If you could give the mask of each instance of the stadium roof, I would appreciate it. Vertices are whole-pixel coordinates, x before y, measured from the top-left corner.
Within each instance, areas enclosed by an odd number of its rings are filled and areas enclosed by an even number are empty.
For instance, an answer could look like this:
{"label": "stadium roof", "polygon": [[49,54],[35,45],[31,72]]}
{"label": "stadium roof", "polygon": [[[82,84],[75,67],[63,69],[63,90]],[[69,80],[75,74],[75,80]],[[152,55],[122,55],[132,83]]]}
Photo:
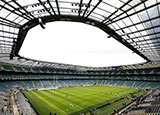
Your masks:
{"label": "stadium roof", "polygon": [[36,60],[32,60],[24,58],[18,55],[19,52],[28,31],[35,26],[39,25],[43,28],[45,28],[45,23],[55,21],[69,21],[80,22],[92,25],[98,27],[110,35],[108,36],[117,40],[137,54],[149,62],[153,62],[160,61],[160,0],[1,0],[0,3],[0,62],[9,62],[13,63],[18,64],[23,62],[24,65],[28,65],[35,66],[33,65],[50,66],[54,63],[45,62],[41,62],[41,63]]}

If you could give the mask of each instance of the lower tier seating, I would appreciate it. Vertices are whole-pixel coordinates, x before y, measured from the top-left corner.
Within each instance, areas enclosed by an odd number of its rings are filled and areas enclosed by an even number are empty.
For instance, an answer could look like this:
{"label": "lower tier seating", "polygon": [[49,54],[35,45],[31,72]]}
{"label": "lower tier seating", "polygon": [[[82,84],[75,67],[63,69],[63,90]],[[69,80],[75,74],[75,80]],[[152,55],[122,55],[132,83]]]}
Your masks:
{"label": "lower tier seating", "polygon": [[136,114],[147,115],[159,115],[160,111],[160,90],[154,90],[156,91],[152,91],[144,100],[142,100],[136,104],[134,104],[123,113],[121,114],[124,115],[131,115],[135,114],[138,115]]}
{"label": "lower tier seating", "polygon": [[132,81],[116,80],[31,80],[29,81],[0,81],[0,91],[7,92],[11,90],[14,90],[14,88],[21,87],[23,87],[25,89],[38,89],[42,88],[59,87],[63,87],[74,86],[91,85],[107,85],[123,87],[137,88],[146,89],[160,89],[160,83],[158,82],[153,82],[137,81]]}

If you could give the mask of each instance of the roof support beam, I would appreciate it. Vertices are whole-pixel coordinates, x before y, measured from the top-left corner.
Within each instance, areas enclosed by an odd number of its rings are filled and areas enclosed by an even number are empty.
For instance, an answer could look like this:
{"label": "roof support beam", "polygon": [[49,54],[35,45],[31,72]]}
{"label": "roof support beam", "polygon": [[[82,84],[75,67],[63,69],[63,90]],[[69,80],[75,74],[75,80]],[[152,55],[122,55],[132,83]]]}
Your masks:
{"label": "roof support beam", "polygon": [[16,33],[3,30],[0,30],[0,32],[12,34],[17,35],[19,34]]}
{"label": "roof support beam", "polygon": [[[14,25],[16,25],[8,24],[9,23],[3,22],[0,20],[0,25],[7,26],[7,27],[12,27],[12,28],[20,28]],[[2,22],[2,23],[1,22]]]}
{"label": "roof support beam", "polygon": [[[120,14],[113,18],[111,20],[112,21],[118,17],[122,15],[135,8],[144,3],[144,1],[141,2],[130,8],[124,12],[124,11]],[[105,22],[105,24],[110,21],[109,19],[109,21]],[[144,0],[146,1],[148,0]]]}
{"label": "roof support beam", "polygon": [[[135,39],[142,38],[148,36],[148,37],[152,35],[160,34],[160,32],[155,32],[157,33],[145,34],[147,35],[140,36],[132,37],[133,41]],[[125,40],[129,40],[131,39],[127,39]]]}
{"label": "roof support beam", "polygon": [[[5,7],[1,5],[0,6],[1,7],[9,11],[10,12],[11,12],[19,16],[28,20],[29,20],[28,16],[26,15],[28,17],[25,17],[22,15],[23,12],[18,11],[22,14],[20,14],[19,14],[14,11],[11,10],[6,7]],[[10,4],[7,3],[7,5],[11,6],[10,5]],[[16,10],[16,8],[12,7],[13,8]],[[2,1],[3,3],[3,0]]]}
{"label": "roof support beam", "polygon": [[58,9],[58,15],[60,16],[61,15],[60,12],[58,0],[54,0],[56,1],[57,11]]}
{"label": "roof support beam", "polygon": [[82,5],[83,0],[80,0],[79,8],[78,13],[78,17],[80,17]]}
{"label": "roof support beam", "polygon": [[15,39],[17,38],[6,36],[1,36],[0,34],[0,37],[5,38],[11,39]]}
{"label": "roof support beam", "polygon": [[12,46],[14,44],[10,44],[8,43],[9,44],[5,43],[5,44],[0,43],[0,46],[4,45],[4,47],[7,46]]}
{"label": "roof support beam", "polygon": [[2,40],[0,40],[0,42],[4,42],[5,44],[5,42],[10,43],[14,43],[12,41]]}
{"label": "roof support beam", "polygon": [[[160,42],[160,37],[155,37],[157,38],[151,38],[138,41],[135,42],[137,43],[139,43],[147,41],[155,41],[159,40]],[[134,43],[134,42],[131,42],[131,44]]]}
{"label": "roof support beam", "polygon": [[103,0],[99,0],[99,1],[94,7],[88,14],[86,17],[84,17],[83,21],[89,17],[90,15],[96,8],[102,1]]}
{"label": "roof support beam", "polygon": [[[147,49],[145,50],[144,49],[144,53],[145,51],[149,52],[153,53],[153,50]],[[160,53],[160,48],[158,49],[154,49],[155,51],[159,51]]]}
{"label": "roof support beam", "polygon": [[[135,31],[133,32],[127,33],[125,33],[129,35],[132,34],[144,31],[147,31],[151,29],[159,28],[160,26],[160,25],[155,25],[157,26],[154,26],[147,28]],[[120,36],[126,36],[124,35],[126,34],[122,35]]]}
{"label": "roof support beam", "polygon": [[160,49],[160,45],[155,45],[157,46],[153,46],[149,48],[144,48],[144,50],[152,50],[152,52],[155,48],[156,51],[156,49]]}
{"label": "roof support beam", "polygon": [[[41,0],[38,0],[40,3],[51,16],[53,16],[53,15],[45,5]],[[47,0],[47,1],[53,12],[55,16],[53,17],[56,18],[57,18],[57,16],[49,0]]]}
{"label": "roof support beam", "polygon": [[122,30],[136,25],[142,24],[149,21],[153,20],[158,19],[160,18],[160,16],[155,16],[157,17],[152,18],[139,22],[133,24],[128,26],[123,27],[119,29],[114,30],[116,31]]}
{"label": "roof support beam", "polygon": [[[159,45],[160,47],[160,43],[156,42],[153,42],[149,43],[143,43],[135,45],[132,46],[142,45],[141,46],[143,45],[147,47],[147,46],[151,45],[156,46],[157,45],[158,46]],[[143,48],[143,47],[142,46],[142,48]]]}
{"label": "roof support beam", "polygon": [[[3,53],[5,52],[1,53],[0,51],[0,54],[5,54],[7,55],[2,57],[8,57],[9,55],[6,54],[11,54],[7,52]],[[6,50],[7,50],[7,49],[6,48]],[[0,56],[1,57],[3,56]]]}
{"label": "roof support beam", "polygon": [[47,0],[48,3],[55,16],[57,19],[57,14],[56,14],[52,5],[49,0]]}
{"label": "roof support beam", "polygon": [[[126,16],[123,17],[116,20],[113,20],[122,15],[121,14],[116,16],[116,17],[113,18],[113,19],[111,19],[112,21],[111,22],[107,21],[105,24],[107,23],[108,25],[116,22],[123,19],[126,18]],[[137,12],[134,12],[134,13],[128,14],[127,17],[133,16],[132,15],[134,15],[146,10],[146,8],[143,8],[143,9],[137,11]],[[149,9],[159,5],[160,3],[154,4],[153,5],[147,7],[147,9]],[[133,9],[133,7],[132,8],[130,8],[131,11]],[[130,10],[129,9],[127,11],[125,11],[125,13]],[[143,3],[143,2],[142,3]],[[135,6],[134,6],[135,7]]]}
{"label": "roof support beam", "polygon": [[107,26],[102,23],[101,23],[97,25],[96,26],[103,30],[108,34],[112,36],[110,37],[112,37],[127,47],[137,54],[143,58],[148,61],[151,61],[149,59],[134,47],[125,40],[113,30]]}
{"label": "roof support beam", "polygon": [[[38,18],[34,19],[33,19],[27,22],[25,25],[21,26],[18,34],[17,42],[15,43],[17,43],[15,51],[15,55],[17,56],[20,49],[27,34],[29,29],[33,28],[34,27],[39,24],[38,19]],[[26,26],[27,24],[27,28]]]}
{"label": "roof support beam", "polygon": [[82,16],[83,17],[84,17],[88,9],[89,8],[92,1],[93,0],[90,0],[89,3],[88,3],[86,8]]}
{"label": "roof support beam", "polygon": [[45,5],[44,2],[43,2],[40,0],[38,0],[39,2],[50,15],[53,16],[52,14]]}
{"label": "roof support beam", "polygon": [[110,15],[103,20],[102,22],[103,24],[106,20],[110,19],[110,17],[114,15],[114,14],[120,10],[122,10],[122,8],[129,4],[132,0],[128,0],[128,1],[115,11]]}
{"label": "roof support beam", "polygon": [[30,15],[32,18],[36,18],[34,16],[23,7],[17,2],[15,1],[17,0],[12,0],[13,2],[26,12],[26,14]]}
{"label": "roof support beam", "polygon": [[4,20],[11,23],[7,23],[13,25],[17,27],[20,27],[21,25],[17,23],[14,22],[2,17],[0,17],[0,19]]}

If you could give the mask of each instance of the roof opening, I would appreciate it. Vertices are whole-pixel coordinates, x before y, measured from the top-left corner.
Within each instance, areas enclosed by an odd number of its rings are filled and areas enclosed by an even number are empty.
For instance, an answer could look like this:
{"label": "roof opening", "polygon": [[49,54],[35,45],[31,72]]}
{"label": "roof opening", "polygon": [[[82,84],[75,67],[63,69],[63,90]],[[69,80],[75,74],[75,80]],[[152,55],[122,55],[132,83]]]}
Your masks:
{"label": "roof opening", "polygon": [[55,22],[47,23],[46,28],[47,29],[43,29],[39,26],[37,26],[31,29],[28,33],[23,44],[21,49],[19,53],[19,55],[29,58],[39,60],[60,63],[78,65],[84,66],[97,67],[113,66],[122,65],[132,64],[144,62],[144,61],[141,57],[134,53],[129,49],[124,46],[113,38],[107,38],[108,35],[104,32],[98,28],[96,27],[81,23],[71,22],[64,22],[60,21],[62,22]]}

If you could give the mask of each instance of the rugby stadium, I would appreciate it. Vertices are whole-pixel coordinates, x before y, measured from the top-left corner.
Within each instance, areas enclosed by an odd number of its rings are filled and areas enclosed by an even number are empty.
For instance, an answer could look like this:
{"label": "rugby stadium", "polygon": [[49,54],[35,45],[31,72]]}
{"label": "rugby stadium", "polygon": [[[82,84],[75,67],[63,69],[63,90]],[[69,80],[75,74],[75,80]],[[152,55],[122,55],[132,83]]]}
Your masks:
{"label": "rugby stadium", "polygon": [[[0,3],[0,115],[159,115],[160,113],[160,0],[1,0]],[[59,22],[57,21],[82,23],[84,24],[93,26],[105,32],[109,39],[114,39],[140,57],[145,60],[145,62],[132,64],[115,66],[95,67],[60,63],[56,62],[43,61],[41,60],[28,58],[23,56],[19,53],[23,45],[25,39],[29,31],[34,27],[39,26],[43,29],[51,22]]]}

